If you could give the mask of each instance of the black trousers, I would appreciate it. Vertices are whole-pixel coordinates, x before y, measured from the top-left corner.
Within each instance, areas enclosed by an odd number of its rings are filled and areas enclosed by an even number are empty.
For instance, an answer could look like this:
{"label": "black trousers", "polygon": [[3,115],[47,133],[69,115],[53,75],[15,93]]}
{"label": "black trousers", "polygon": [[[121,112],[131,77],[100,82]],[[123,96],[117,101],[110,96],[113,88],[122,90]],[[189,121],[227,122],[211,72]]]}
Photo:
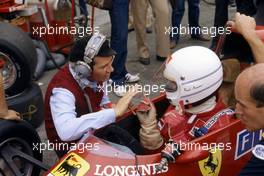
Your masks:
{"label": "black trousers", "polygon": [[215,0],[215,2],[216,6],[215,11],[214,26],[217,27],[221,27],[225,26],[225,25],[228,20],[228,4],[229,0]]}
{"label": "black trousers", "polygon": [[[229,0],[215,0],[216,7],[215,12],[214,26],[218,28],[218,27],[222,27],[225,26],[225,25],[228,20],[228,6]],[[239,12],[243,14],[251,16],[255,15],[257,11],[255,6],[253,2],[253,0],[236,0],[237,10]],[[214,50],[216,46],[217,40],[218,42],[219,35],[217,35],[214,39],[213,37],[212,43],[210,48]],[[261,16],[264,9],[262,12],[261,10],[261,15],[258,16]],[[259,21],[261,20],[257,20],[257,22]],[[263,3],[263,0],[262,1]]]}
{"label": "black trousers", "polygon": [[[214,26],[217,27],[224,26],[226,23],[228,19],[228,4],[229,0],[215,0],[216,7],[215,12]],[[253,2],[253,0],[236,0],[237,7],[237,11],[241,13],[246,15],[253,16],[255,15],[257,11],[255,6]]]}
{"label": "black trousers", "polygon": [[258,1],[257,6],[257,13],[255,17],[257,25],[264,25],[264,1],[263,0],[259,0],[261,1]]}
{"label": "black trousers", "polygon": [[250,16],[254,16],[256,13],[256,8],[253,2],[253,0],[236,0],[237,8],[237,12]]}
{"label": "black trousers", "polygon": [[[220,28],[218,27],[224,27],[226,23],[228,20],[228,6],[229,0],[215,0],[215,12],[214,23],[214,27]],[[219,34],[217,34],[212,40],[210,48],[215,51],[217,43],[219,38]]]}

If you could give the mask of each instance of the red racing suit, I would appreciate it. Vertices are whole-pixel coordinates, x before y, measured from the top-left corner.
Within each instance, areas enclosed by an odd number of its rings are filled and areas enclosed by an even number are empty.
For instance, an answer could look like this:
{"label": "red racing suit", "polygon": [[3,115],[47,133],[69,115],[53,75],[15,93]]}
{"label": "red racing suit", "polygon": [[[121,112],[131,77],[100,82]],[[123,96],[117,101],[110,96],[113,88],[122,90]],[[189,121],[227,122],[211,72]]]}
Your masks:
{"label": "red racing suit", "polygon": [[210,132],[223,127],[229,124],[233,120],[234,111],[228,108],[226,108],[224,104],[220,101],[218,101],[215,107],[211,111],[198,114],[194,114],[186,113],[184,115],[180,115],[173,106],[170,106],[167,111],[160,120],[158,125],[162,135],[166,141],[171,138],[177,143],[180,141],[183,142],[187,142],[197,137],[194,132],[198,129],[206,129],[206,133]]}

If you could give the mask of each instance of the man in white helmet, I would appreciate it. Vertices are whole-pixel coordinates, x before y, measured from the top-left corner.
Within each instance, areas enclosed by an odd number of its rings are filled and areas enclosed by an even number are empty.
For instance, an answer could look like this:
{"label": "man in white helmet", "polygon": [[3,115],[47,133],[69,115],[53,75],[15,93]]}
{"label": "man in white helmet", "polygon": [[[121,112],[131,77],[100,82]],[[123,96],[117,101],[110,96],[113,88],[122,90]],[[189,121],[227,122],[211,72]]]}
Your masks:
{"label": "man in white helmet", "polygon": [[209,49],[198,46],[191,46],[179,50],[172,54],[171,58],[167,60],[164,72],[164,76],[168,81],[165,88],[167,97],[171,104],[171,105],[161,119],[157,123],[156,116],[156,110],[152,103],[150,103],[150,110],[146,112],[137,112],[138,117],[141,124],[140,135],[140,142],[146,149],[153,150],[160,148],[166,140],[171,139],[175,142],[187,142],[195,138],[206,134],[209,132],[229,124],[232,118],[234,111],[226,107],[217,96],[217,91],[222,83],[223,79],[223,71],[221,62],[215,53]]}

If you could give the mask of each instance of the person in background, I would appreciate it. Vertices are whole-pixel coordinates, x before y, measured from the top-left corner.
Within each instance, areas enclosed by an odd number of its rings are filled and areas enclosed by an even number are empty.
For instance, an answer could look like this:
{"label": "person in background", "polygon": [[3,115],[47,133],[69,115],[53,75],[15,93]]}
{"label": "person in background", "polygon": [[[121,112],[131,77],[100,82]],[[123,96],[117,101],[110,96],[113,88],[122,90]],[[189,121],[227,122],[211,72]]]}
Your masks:
{"label": "person in background", "polygon": [[244,15],[237,12],[235,16],[235,20],[233,21],[229,21],[228,24],[229,25],[233,28],[235,28],[245,39],[248,43],[251,49],[254,56],[254,62],[257,63],[263,63],[264,61],[264,44],[256,33],[256,23],[255,19],[249,16]]}
{"label": "person in background", "polygon": [[[226,23],[228,20],[228,8],[229,0],[215,0],[215,9],[214,24],[214,28],[215,26],[218,30],[219,27],[225,27]],[[213,50],[215,50],[220,36],[217,34],[213,39],[212,37],[212,42],[210,48]]]}
{"label": "person in background", "polygon": [[[154,20],[152,8],[151,8],[150,4],[148,4],[146,19],[146,32],[148,33],[152,33],[152,28]],[[129,16],[128,31],[131,32],[135,30],[134,27],[134,22],[131,6],[131,5],[130,3],[129,10]]]}
{"label": "person in background", "polygon": [[160,61],[165,61],[168,55],[170,55],[169,37],[170,36],[166,34],[165,29],[166,27],[170,27],[170,13],[169,2],[165,0],[159,0],[161,1],[153,0],[135,0],[131,1],[131,6],[133,14],[135,31],[136,32],[137,46],[139,54],[139,62],[144,65],[149,65],[150,63],[150,54],[149,49],[147,45],[146,34],[146,14],[148,6],[149,3],[154,13],[155,21],[156,43],[156,59]]}
{"label": "person in background", "polygon": [[79,4],[81,12],[81,14],[85,15],[87,18],[89,14],[88,11],[85,0],[79,0]]}
{"label": "person in background", "polygon": [[256,5],[254,2],[256,0],[236,0],[237,8],[237,12],[250,16],[254,16],[256,13],[257,12]]}
{"label": "person in background", "polygon": [[[200,10],[199,6],[200,0],[188,0],[188,17],[189,25],[191,36],[191,38],[203,41],[209,41],[210,39],[206,37],[197,30],[198,29],[200,28],[199,22]],[[172,23],[172,27],[179,29],[185,10],[185,0],[171,0],[172,4],[172,19],[171,17]],[[174,29],[175,35],[171,35],[171,39],[170,48],[174,48],[178,42],[180,37],[180,33],[175,31]]]}
{"label": "person in background", "polygon": [[125,84],[126,83],[134,83],[139,81],[140,79],[138,75],[138,74],[133,75],[133,74],[128,73],[126,66],[127,54],[128,31],[128,22],[129,4],[129,0],[113,0],[113,5],[111,10],[109,11],[111,23],[111,48],[117,52],[116,56],[114,62],[113,60],[113,65],[114,71],[112,72],[110,77],[113,82],[113,84],[116,89],[115,94],[118,96],[122,97],[126,93]]}

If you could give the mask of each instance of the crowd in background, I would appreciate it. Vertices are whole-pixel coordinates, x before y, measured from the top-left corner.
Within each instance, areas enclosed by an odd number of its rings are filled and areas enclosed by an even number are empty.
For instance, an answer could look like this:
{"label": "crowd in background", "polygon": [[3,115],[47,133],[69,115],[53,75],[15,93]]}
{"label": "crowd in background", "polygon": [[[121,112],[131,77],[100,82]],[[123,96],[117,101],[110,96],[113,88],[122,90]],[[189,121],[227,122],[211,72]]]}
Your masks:
{"label": "crowd in background", "polygon": [[[125,90],[123,85],[127,82],[137,82],[140,78],[136,75],[129,74],[125,65],[127,57],[127,42],[128,32],[134,29],[136,34],[136,38],[139,58],[138,61],[142,64],[149,65],[151,60],[150,57],[149,49],[146,38],[146,33],[151,32],[150,27],[154,22],[156,38],[156,59],[160,61],[165,61],[167,57],[172,53],[170,49],[174,48],[179,41],[180,35],[178,34],[172,36],[165,33],[165,27],[179,28],[185,9],[185,1],[183,0],[158,1],[150,0],[133,0],[129,2],[129,0],[113,0],[113,7],[110,11],[111,25],[112,23],[111,32],[111,47],[117,52],[117,56],[113,63],[114,71],[111,76],[112,80],[118,88],[117,95],[120,96],[124,95]],[[247,15],[254,16],[256,17],[257,24],[263,24],[263,6],[264,2],[259,0],[236,0],[235,2],[232,0],[215,0],[216,9],[215,10],[214,27],[224,27],[228,19],[228,8],[230,7],[234,8],[236,4],[237,11]],[[199,9],[200,0],[187,0],[188,4],[188,15],[189,27],[195,27],[202,28],[199,24],[200,8]],[[209,41],[210,38],[196,31],[192,31],[191,38],[203,41]],[[212,38],[211,49],[215,49],[219,36]],[[133,28],[132,23],[131,19],[133,19]]]}

